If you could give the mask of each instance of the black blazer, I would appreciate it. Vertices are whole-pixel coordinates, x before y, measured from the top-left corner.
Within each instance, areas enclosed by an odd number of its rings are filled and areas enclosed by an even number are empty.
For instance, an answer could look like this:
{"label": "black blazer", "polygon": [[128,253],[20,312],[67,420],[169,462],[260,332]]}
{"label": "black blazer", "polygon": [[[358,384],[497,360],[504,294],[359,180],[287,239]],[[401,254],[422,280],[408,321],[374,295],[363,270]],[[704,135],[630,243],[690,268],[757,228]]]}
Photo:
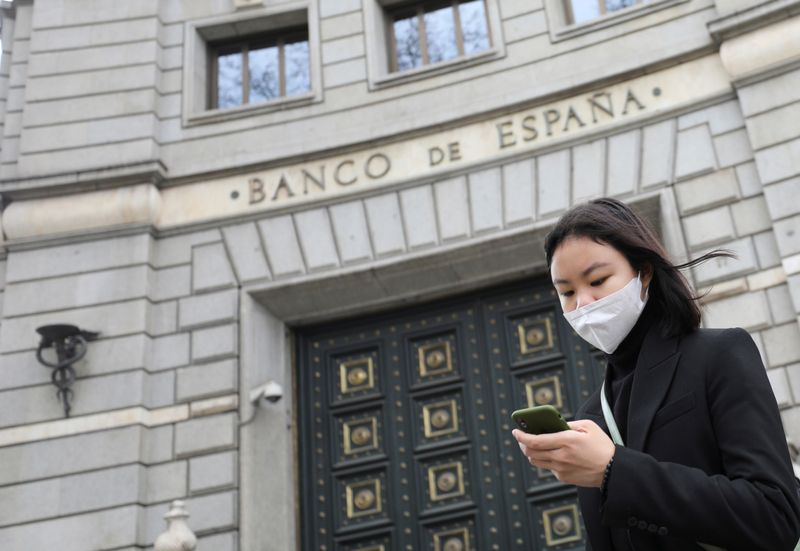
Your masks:
{"label": "black blazer", "polygon": [[[702,329],[680,338],[662,338],[655,326],[646,336],[636,365],[628,414],[626,447],[617,446],[605,501],[596,488],[577,488],[589,542],[586,548],[595,551],[614,551],[612,531],[635,551],[702,551],[694,542],[700,541],[734,551],[791,551],[800,537],[800,501],[777,404],[756,346],[748,333],[742,329],[712,330]],[[599,388],[579,409],[575,418],[593,420],[608,432],[602,414]]]}

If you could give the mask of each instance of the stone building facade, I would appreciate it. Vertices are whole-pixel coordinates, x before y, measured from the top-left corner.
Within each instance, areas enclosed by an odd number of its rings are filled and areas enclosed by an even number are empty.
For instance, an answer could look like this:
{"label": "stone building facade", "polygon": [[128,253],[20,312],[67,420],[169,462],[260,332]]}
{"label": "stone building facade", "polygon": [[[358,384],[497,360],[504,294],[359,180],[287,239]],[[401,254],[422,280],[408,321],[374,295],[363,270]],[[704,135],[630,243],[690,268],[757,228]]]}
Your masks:
{"label": "stone building facade", "polygon": [[[579,549],[583,538],[572,495],[541,473],[524,473],[504,431],[510,406],[555,401],[569,410],[598,377],[593,355],[566,331],[549,297],[541,242],[562,211],[589,198],[609,194],[630,203],[654,223],[677,263],[719,246],[735,251],[739,259],[711,261],[687,275],[705,295],[705,326],[744,326],[759,345],[791,441],[800,442],[800,2],[796,0],[660,0],[603,4],[602,13],[585,16],[562,0],[482,0],[450,3],[379,0],[21,0],[1,3],[3,56],[0,65],[0,153],[2,316],[0,323],[0,550],[128,550],[152,548],[171,499],[185,499],[201,550],[378,549]],[[257,53],[261,37],[280,51],[282,69],[296,32],[302,36],[303,78],[285,76],[272,99],[222,106],[226,48]],[[437,62],[429,52],[403,71],[392,21],[412,21],[435,9],[467,16],[462,4],[480,5],[479,34],[458,33],[458,54]],[[77,365],[71,416],[66,418],[47,369],[37,361],[38,327],[58,322],[101,333]],[[269,380],[284,389],[278,401],[261,400],[256,391]]]}

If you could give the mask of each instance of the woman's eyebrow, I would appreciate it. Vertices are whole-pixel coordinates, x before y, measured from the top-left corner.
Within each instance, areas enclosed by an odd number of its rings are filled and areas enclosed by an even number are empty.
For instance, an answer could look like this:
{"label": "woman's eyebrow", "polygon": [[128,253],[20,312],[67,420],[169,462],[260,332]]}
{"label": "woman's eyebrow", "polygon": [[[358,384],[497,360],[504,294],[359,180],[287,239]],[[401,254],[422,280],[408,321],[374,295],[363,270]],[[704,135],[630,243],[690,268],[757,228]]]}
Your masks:
{"label": "woman's eyebrow", "polygon": [[[581,273],[581,277],[587,277],[590,273],[596,269],[610,265],[608,262],[596,261],[590,265]],[[553,282],[555,284],[560,284],[569,283],[569,281],[562,279],[554,279]]]}
{"label": "woman's eyebrow", "polygon": [[587,277],[590,273],[596,269],[607,266],[610,264],[608,262],[604,262],[598,261],[593,263],[590,266],[582,272],[581,276],[583,277]]}

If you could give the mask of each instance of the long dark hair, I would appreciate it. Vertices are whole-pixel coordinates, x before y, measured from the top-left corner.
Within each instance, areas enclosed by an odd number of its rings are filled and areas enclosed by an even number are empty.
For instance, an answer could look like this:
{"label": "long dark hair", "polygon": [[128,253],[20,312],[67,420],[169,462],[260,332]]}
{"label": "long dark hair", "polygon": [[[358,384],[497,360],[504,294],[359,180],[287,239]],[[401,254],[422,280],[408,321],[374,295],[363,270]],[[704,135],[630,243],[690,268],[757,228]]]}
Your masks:
{"label": "long dark hair", "polygon": [[676,265],[670,261],[667,253],[648,223],[622,202],[611,198],[600,198],[572,208],[561,217],[554,228],[546,237],[544,247],[549,271],[555,249],[568,237],[584,237],[612,246],[626,257],[635,271],[642,271],[649,266],[652,270],[652,278],[649,288],[649,299],[656,307],[661,320],[662,333],[666,336],[675,336],[691,332],[699,327],[701,320],[701,310],[697,301],[700,297],[696,296],[680,270],[692,267],[712,258],[734,256],[729,250],[715,250],[684,264]]}

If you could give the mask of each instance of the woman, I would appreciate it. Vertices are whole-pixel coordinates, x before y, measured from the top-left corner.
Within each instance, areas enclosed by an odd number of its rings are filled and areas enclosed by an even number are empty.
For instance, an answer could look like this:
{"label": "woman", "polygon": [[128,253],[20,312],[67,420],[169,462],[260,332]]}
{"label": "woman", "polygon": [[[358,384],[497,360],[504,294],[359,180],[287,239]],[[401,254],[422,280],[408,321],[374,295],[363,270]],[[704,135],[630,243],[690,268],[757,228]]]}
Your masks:
{"label": "woman", "polygon": [[[691,289],[679,270],[726,253],[715,252],[682,266],[674,266],[648,225],[623,203],[612,199],[599,199],[566,212],[545,241],[546,259],[566,319],[580,336],[605,352],[608,362],[604,384],[579,409],[569,431],[539,436],[512,431],[530,464],[551,470],[560,481],[576,485],[592,551],[702,550],[707,549],[783,551],[793,549],[800,536],[800,504],[778,408],[757,349],[748,333],[741,329],[713,330],[699,328],[701,313]],[[615,440],[607,433],[616,423]]]}

